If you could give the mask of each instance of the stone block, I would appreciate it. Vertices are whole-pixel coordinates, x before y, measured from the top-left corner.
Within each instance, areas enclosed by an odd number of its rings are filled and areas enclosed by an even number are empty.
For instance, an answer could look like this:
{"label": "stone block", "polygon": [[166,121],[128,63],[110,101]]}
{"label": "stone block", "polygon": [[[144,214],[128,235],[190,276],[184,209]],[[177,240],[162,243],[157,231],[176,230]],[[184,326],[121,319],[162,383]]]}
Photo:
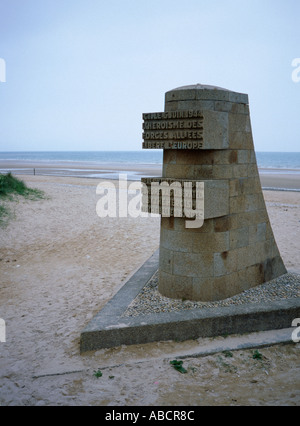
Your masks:
{"label": "stone block", "polygon": [[233,166],[231,165],[214,165],[212,171],[212,178],[215,179],[229,179],[233,177]]}
{"label": "stone block", "polygon": [[259,199],[257,194],[246,194],[242,197],[244,197],[244,207],[243,211],[247,212],[254,211],[255,211],[260,208],[259,203]]}
{"label": "stone block", "polygon": [[255,264],[255,253],[252,249],[250,245],[238,248],[237,253],[237,271],[244,271],[247,267],[252,265]]}
{"label": "stone block", "polygon": [[249,244],[253,244],[258,242],[262,242],[267,240],[266,236],[267,232],[267,223],[265,222],[261,223],[249,226]]}
{"label": "stone block", "polygon": [[250,113],[249,109],[249,105],[245,104],[237,103],[233,103],[233,105],[231,111],[232,113],[241,114],[245,114],[249,115]]}
{"label": "stone block", "polygon": [[228,114],[225,112],[211,111],[203,111],[204,120],[203,127],[203,149],[225,149],[229,148],[228,122]]}
{"label": "stone block", "polygon": [[241,194],[240,183],[239,184],[239,179],[231,179],[229,183],[229,196],[231,197],[235,197]]}
{"label": "stone block", "polygon": [[175,218],[174,217],[170,217],[168,218],[161,218],[161,228],[164,229],[170,229],[174,230],[174,222]]}
{"label": "stone block", "polygon": [[273,243],[270,239],[266,241],[261,241],[254,244],[255,250],[255,262],[258,264],[262,262],[266,259],[272,258],[273,256]]}
{"label": "stone block", "polygon": [[232,102],[222,101],[215,101],[215,110],[218,111],[227,112],[231,112],[234,104]]}
{"label": "stone block", "polygon": [[237,271],[237,278],[239,285],[239,293],[240,293],[249,289],[252,286],[249,286],[249,279],[246,268],[250,265],[246,265],[245,268]]}
{"label": "stone block", "polygon": [[238,193],[241,194],[252,194],[261,193],[261,186],[259,177],[253,177],[251,178],[241,178],[237,181],[239,181],[239,186]]}
{"label": "stone block", "polygon": [[234,149],[249,150],[254,149],[252,135],[250,132],[240,131],[231,131],[229,135],[229,149]]}
{"label": "stone block", "polygon": [[260,176],[259,175],[258,168],[256,164],[249,164],[248,167],[248,176],[249,178],[254,177]]}
{"label": "stone block", "polygon": [[214,256],[214,273],[215,277],[218,277],[232,273],[236,271],[237,271],[237,251],[235,250],[230,250],[220,253],[215,253]]}
{"label": "stone block", "polygon": [[213,282],[210,278],[206,278],[198,277],[196,278],[192,278],[193,282],[193,300],[206,301],[213,301],[215,296],[214,295],[215,291],[214,287]]}
{"label": "stone block", "polygon": [[164,150],[163,153],[163,163],[164,165],[171,164],[177,164],[177,151],[175,150]]}
{"label": "stone block", "polygon": [[207,89],[209,90],[203,89],[205,90],[198,90],[196,94],[197,100],[206,100],[225,101],[229,101],[229,94],[227,91],[223,90],[213,90]]}
{"label": "stone block", "polygon": [[198,180],[208,179],[212,179],[213,177],[213,166],[211,165],[203,164],[205,165],[200,164],[202,165],[197,165],[193,166],[193,179]]}
{"label": "stone block", "polygon": [[238,154],[237,155],[237,150],[222,150],[218,151],[213,151],[213,160],[211,164],[218,165],[230,165],[237,162]]}
{"label": "stone block", "polygon": [[210,301],[214,301],[223,300],[232,295],[228,296],[228,289],[232,275],[232,274],[228,275],[225,275],[217,277],[215,277],[214,282],[214,291],[212,295],[212,300]]}
{"label": "stone block", "polygon": [[196,91],[194,90],[186,89],[182,88],[178,89],[167,92],[166,91],[165,98],[165,103],[167,104],[170,102],[178,101],[182,100],[185,101],[192,100],[196,100]]}
{"label": "stone block", "polygon": [[167,151],[176,153],[176,160],[174,164],[193,166],[202,165],[213,165],[215,160],[215,153],[224,151],[206,150],[169,150],[164,150]]}
{"label": "stone block", "polygon": [[244,212],[245,208],[245,196],[243,195],[242,195],[235,197],[231,197],[229,201],[230,203],[230,214],[235,214]]}
{"label": "stone block", "polygon": [[194,84],[196,85],[185,86],[174,89],[170,91],[165,94],[165,102],[167,103],[171,101],[180,100],[192,100],[196,99],[200,101],[203,100],[225,101],[229,101],[230,93],[232,93],[232,102],[236,102],[239,98],[245,100],[246,95],[238,96],[239,94],[235,92],[230,92],[224,89],[219,87],[209,86],[198,84]]}
{"label": "stone block", "polygon": [[[199,109],[205,111],[205,110],[209,110],[213,111],[215,110],[213,101],[206,101],[204,100],[199,103],[199,101],[197,100],[190,100],[186,101],[183,100],[179,101],[178,102],[178,110],[195,109]],[[168,106],[169,104],[166,105],[166,110],[168,110]]]}
{"label": "stone block", "polygon": [[249,244],[249,227],[242,227],[244,228],[234,229],[230,231],[230,249],[234,249],[248,246]]}
{"label": "stone block", "polygon": [[261,284],[264,283],[264,266],[260,264],[254,264],[245,269],[245,271],[247,279],[247,288],[249,289]]}
{"label": "stone block", "polygon": [[174,258],[173,271],[174,275],[178,276],[195,277],[208,277],[213,275],[213,265],[214,253],[186,253],[174,252]]}
{"label": "stone block", "polygon": [[160,293],[164,296],[176,299],[189,299],[189,298],[193,291],[193,280],[191,277],[183,276],[176,276],[172,275],[160,270],[159,273],[159,284],[158,288]]}
{"label": "stone block", "polygon": [[178,111],[180,109],[179,106],[180,101],[168,101],[168,103],[166,103],[166,106],[165,111]]}
{"label": "stone block", "polygon": [[235,295],[239,294],[244,291],[244,282],[239,278],[241,278],[239,272],[236,272],[228,276],[227,288],[226,290],[228,295],[230,295],[229,297],[235,296]]}
{"label": "stone block", "polygon": [[256,155],[254,150],[250,150],[250,159],[249,163],[252,164],[257,164]]}
{"label": "stone block", "polygon": [[165,177],[170,178],[179,179],[192,180],[196,179],[194,177],[195,173],[193,165],[175,164],[167,164],[165,170]]}
{"label": "stone block", "polygon": [[229,231],[232,227],[232,217],[227,215],[226,216],[218,218],[215,218],[213,221],[214,228],[214,232],[218,233],[219,232],[225,232]]}
{"label": "stone block", "polygon": [[160,251],[159,266],[160,270],[168,273],[172,274],[173,268],[173,260],[174,254],[172,251],[162,247],[161,246]]}
{"label": "stone block", "polygon": [[248,165],[246,164],[236,164],[232,166],[232,177],[234,178],[238,178],[247,177],[248,175]]}
{"label": "stone block", "polygon": [[192,251],[196,253],[207,252],[211,252],[211,253],[228,251],[230,247],[229,231],[225,232],[215,233],[206,233],[194,235],[192,240]]}
{"label": "stone block", "polygon": [[242,114],[237,114],[229,113],[228,115],[229,123],[228,121],[230,135],[233,133],[237,132],[244,133],[251,133],[251,125],[250,118],[248,115]]}
{"label": "stone block", "polygon": [[247,104],[249,103],[249,99],[247,94],[238,93],[234,92],[229,92],[229,100],[230,102],[234,102],[240,104]]}
{"label": "stone block", "polygon": [[238,150],[238,163],[241,164],[249,164],[250,162],[251,150]]}
{"label": "stone block", "polygon": [[172,251],[185,252],[193,252],[193,239],[194,235],[188,234],[184,232],[180,232],[168,229],[161,228],[161,233],[160,246],[167,249]]}
{"label": "stone block", "polygon": [[[170,218],[173,219],[174,226],[174,230],[182,232],[186,232],[186,233],[191,235],[201,233],[211,233],[213,229],[213,220],[211,219],[205,219],[204,222],[203,226],[200,228],[189,229],[185,227],[185,223],[186,219],[182,218]],[[161,226],[164,226],[162,222]]]}
{"label": "stone block", "polygon": [[222,180],[210,180],[208,181],[204,181],[204,205],[205,217],[206,219],[219,217],[224,216],[229,214],[229,185],[228,181]]}

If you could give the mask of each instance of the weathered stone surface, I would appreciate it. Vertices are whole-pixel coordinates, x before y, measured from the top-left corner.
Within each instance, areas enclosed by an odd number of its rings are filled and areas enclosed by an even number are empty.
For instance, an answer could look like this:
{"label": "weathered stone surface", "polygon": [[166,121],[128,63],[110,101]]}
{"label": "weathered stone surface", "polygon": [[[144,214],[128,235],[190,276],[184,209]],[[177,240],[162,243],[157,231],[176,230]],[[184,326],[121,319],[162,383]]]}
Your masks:
{"label": "weathered stone surface", "polygon": [[[164,295],[173,298],[184,298],[192,300],[210,301],[223,299],[268,281],[286,273],[270,224],[262,192],[255,155],[247,95],[212,86],[195,85],[182,87],[166,93],[165,100],[165,113],[171,112],[176,116],[196,115],[201,122],[195,124],[201,134],[202,144],[195,149],[178,149],[178,144],[164,150],[162,180],[204,182],[204,225],[200,228],[186,229],[184,217],[162,217],[161,224],[159,291]],[[191,126],[186,121],[180,126]],[[151,179],[143,181],[150,185]]]}

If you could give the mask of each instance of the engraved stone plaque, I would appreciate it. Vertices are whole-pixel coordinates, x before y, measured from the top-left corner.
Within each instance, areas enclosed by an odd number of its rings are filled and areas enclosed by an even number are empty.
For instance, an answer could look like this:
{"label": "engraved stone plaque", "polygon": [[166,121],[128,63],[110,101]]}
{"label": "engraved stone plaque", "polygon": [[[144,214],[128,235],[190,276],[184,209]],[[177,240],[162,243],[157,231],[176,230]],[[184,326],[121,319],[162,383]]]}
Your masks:
{"label": "engraved stone plaque", "polygon": [[219,111],[186,110],[188,111],[175,111],[143,114],[144,123],[143,124],[143,149],[188,149],[192,150],[207,149],[227,149],[229,144],[228,135],[228,114]]}

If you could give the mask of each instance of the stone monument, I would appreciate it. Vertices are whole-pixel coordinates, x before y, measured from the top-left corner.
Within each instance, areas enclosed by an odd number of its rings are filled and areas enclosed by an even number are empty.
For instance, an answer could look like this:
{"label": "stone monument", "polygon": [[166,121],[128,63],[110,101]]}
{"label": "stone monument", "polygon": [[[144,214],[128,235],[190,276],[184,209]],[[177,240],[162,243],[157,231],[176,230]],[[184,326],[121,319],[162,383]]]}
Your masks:
{"label": "stone monument", "polygon": [[[165,93],[165,111],[160,113],[148,113],[143,115],[143,149],[163,149],[163,176],[159,178],[148,178],[142,179],[145,189],[143,195],[143,210],[161,214],[161,228],[159,266],[159,290],[162,295],[172,298],[202,301],[214,301],[224,299],[271,280],[287,272],[277,247],[267,213],[258,172],[252,134],[248,100],[248,95],[227,90],[222,88],[197,84],[178,88]],[[169,206],[164,207],[162,192],[164,187],[169,190]],[[159,198],[155,198],[151,192],[159,191]],[[184,197],[188,192],[190,197],[187,202]],[[194,211],[195,220],[191,219]]]}

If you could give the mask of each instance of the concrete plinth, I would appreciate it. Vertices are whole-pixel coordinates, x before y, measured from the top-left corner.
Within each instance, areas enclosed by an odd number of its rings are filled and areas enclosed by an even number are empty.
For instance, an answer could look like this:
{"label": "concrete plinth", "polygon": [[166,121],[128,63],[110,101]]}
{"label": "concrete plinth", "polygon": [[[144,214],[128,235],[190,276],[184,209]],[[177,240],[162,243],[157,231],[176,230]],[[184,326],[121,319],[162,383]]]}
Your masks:
{"label": "concrete plinth", "polygon": [[[247,95],[209,86],[195,85],[176,89],[166,93],[165,102],[165,111],[161,113],[144,114],[144,149],[164,148],[162,180],[204,182],[204,225],[200,228],[186,228],[186,217],[177,217],[171,210],[170,217],[161,217],[161,229],[159,271],[159,291],[165,296],[172,298],[206,301],[213,301],[228,298],[243,291],[266,282],[287,273],[277,247],[271,227],[264,200],[258,172],[252,135],[250,115]],[[152,211],[150,203],[146,211]],[[143,180],[149,185],[150,180]]]}
{"label": "concrete plinth", "polygon": [[[157,250],[124,285],[119,291],[89,323],[81,333],[80,340],[80,353],[118,346],[173,340],[179,341],[236,334],[242,335],[246,333],[270,330],[278,330],[290,327],[294,319],[300,317],[300,298],[285,299],[266,302],[266,300],[256,303],[251,303],[213,308],[199,308],[169,312],[149,313],[145,312],[133,317],[124,316],[125,312],[158,269],[159,255]],[[289,342],[291,342],[291,332],[289,332]]]}

